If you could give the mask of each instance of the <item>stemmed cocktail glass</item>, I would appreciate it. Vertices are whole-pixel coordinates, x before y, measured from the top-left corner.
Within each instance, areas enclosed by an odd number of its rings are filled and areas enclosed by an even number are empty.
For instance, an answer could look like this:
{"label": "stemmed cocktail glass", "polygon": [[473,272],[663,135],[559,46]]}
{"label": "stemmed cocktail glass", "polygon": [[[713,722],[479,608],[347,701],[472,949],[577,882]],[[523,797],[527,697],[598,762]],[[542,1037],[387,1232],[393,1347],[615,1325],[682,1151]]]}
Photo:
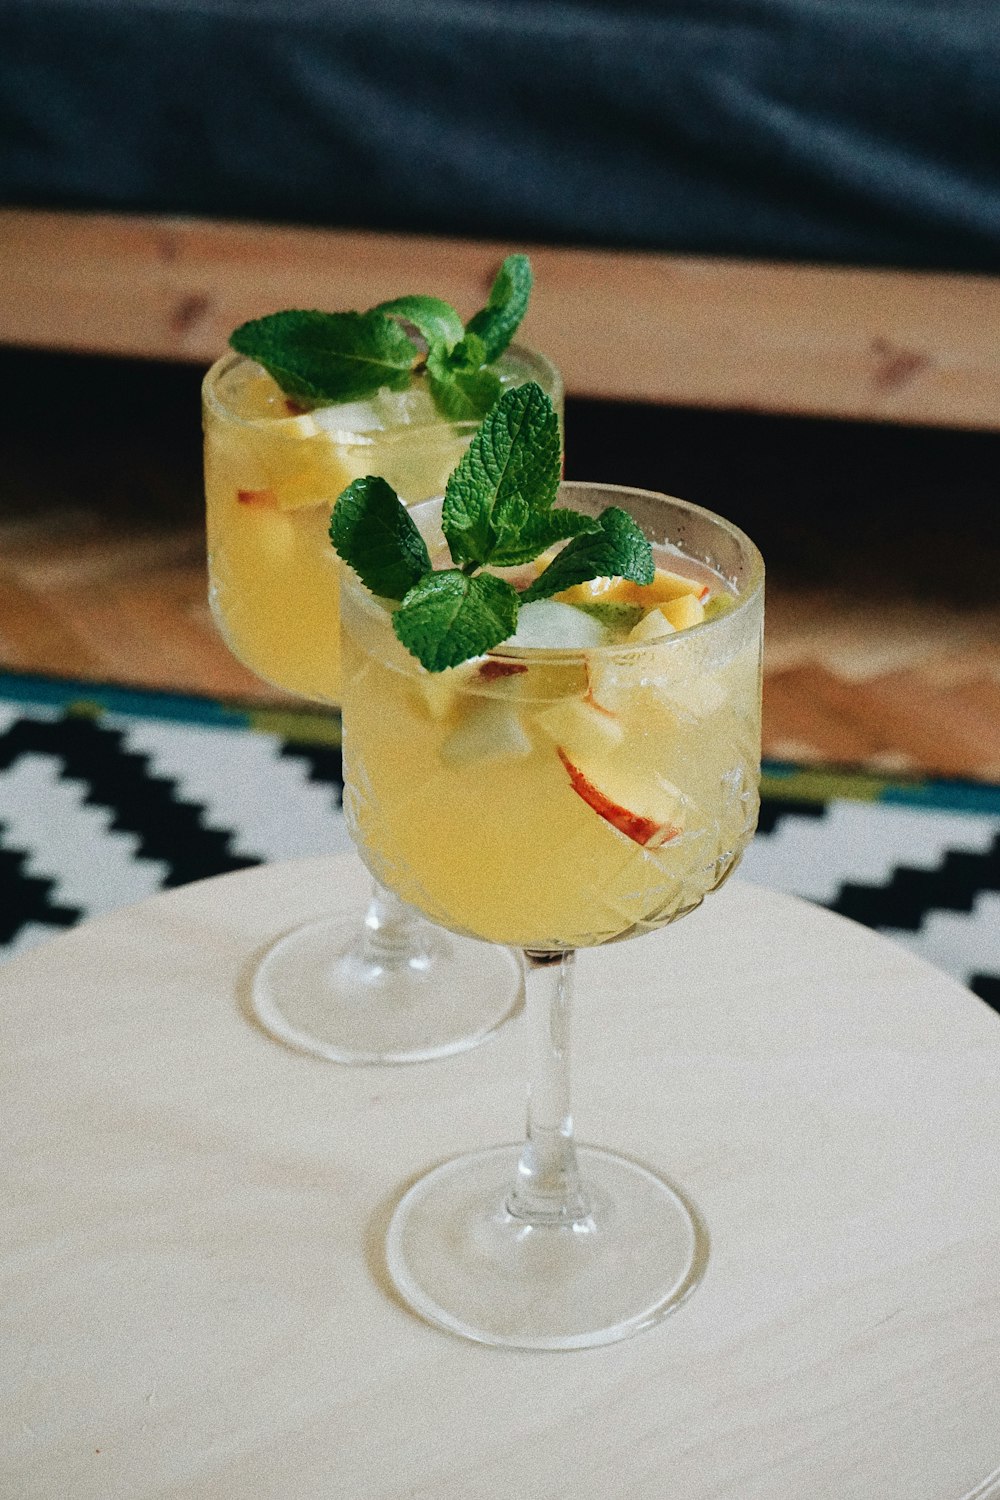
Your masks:
{"label": "stemmed cocktail glass", "polygon": [[[714,606],[705,622],[647,642],[579,649],[503,646],[443,673],[428,673],[395,638],[388,609],[345,567],[342,599],[345,810],[356,845],[377,879],[452,931],[525,951],[530,1078],[527,1139],[523,1145],[486,1149],[436,1167],[408,1190],[395,1211],[388,1236],[388,1267],[401,1295],[426,1319],[489,1344],[556,1349],[610,1342],[640,1329],[678,1305],[697,1282],[707,1254],[707,1234],[685,1195],[651,1166],[574,1142],[568,1092],[568,1026],[574,950],[651,932],[693,910],[735,867],[755,825],[758,802],[763,567],[757,549],[736,527],[700,508],[668,497],[609,486],[563,484],[559,503],[595,516],[607,506],[623,507],[638,522],[663,567],[713,580]],[[413,510],[432,558],[441,554],[440,505]],[[627,1025],[627,998],[608,998]]]}
{"label": "stemmed cocktail glass", "polygon": [[[337,706],[341,699],[339,620],[339,563],[328,536],[331,509],[339,493],[358,475],[383,476],[407,504],[438,496],[478,426],[476,421],[449,422],[438,414],[425,390],[381,391],[370,401],[306,409],[286,396],[258,363],[230,353],[208,371],[203,389],[210,601],[219,628],[234,654],[264,680],[312,701]],[[347,1062],[407,1062],[448,1055],[478,1043],[512,1012],[521,997],[521,973],[509,952],[433,928],[389,890],[379,888],[361,924],[331,917],[288,933],[267,953],[253,980],[253,1009],[267,1030],[288,1044],[332,1060]],[[561,411],[562,387],[558,371],[540,355],[513,344],[494,366],[505,389],[536,380]],[[391,705],[370,704],[392,735]]]}

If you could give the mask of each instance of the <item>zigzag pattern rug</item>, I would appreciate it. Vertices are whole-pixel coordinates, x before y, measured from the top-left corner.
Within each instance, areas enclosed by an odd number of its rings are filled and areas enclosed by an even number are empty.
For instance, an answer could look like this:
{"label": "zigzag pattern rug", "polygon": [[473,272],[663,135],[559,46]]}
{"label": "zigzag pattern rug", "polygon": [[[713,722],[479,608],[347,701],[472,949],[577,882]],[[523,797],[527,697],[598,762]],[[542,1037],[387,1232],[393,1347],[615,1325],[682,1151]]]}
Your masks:
{"label": "zigzag pattern rug", "polygon": [[[198,699],[0,675],[0,959],[31,947],[75,923],[175,885],[266,861],[341,850],[349,846],[340,806],[340,735],[337,717],[305,710],[280,713],[226,706]],[[802,896],[877,929],[959,979],[1000,1011],[1000,788],[967,783],[912,782],[848,773],[826,773],[773,764],[765,768],[760,830],[741,867],[747,879]]]}

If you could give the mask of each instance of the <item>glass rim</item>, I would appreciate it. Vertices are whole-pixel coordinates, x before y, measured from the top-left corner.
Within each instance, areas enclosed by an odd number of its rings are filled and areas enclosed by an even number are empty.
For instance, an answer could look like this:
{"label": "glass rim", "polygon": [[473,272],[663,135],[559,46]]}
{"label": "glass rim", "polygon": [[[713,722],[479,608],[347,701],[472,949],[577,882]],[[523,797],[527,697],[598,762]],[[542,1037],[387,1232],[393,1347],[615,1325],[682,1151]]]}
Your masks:
{"label": "glass rim", "polygon": [[[609,496],[636,496],[659,502],[666,502],[690,515],[709,521],[735,541],[745,551],[750,567],[747,585],[735,598],[734,607],[714,617],[657,639],[582,647],[496,646],[469,661],[490,659],[532,665],[570,665],[595,656],[605,660],[642,655],[677,647],[679,643],[697,637],[705,641],[709,633],[732,627],[760,597],[764,588],[765,570],[763,558],[755,543],[739,526],[707,508],[662,492],[596,481],[562,480],[559,489],[559,499],[566,491],[581,490],[606,492]],[[348,588],[360,590],[363,597],[374,599],[352,568],[343,564],[349,575]],[[442,501],[438,498],[421,502],[409,508],[416,515],[428,506],[440,506]],[[412,656],[415,668],[425,671],[418,659]],[[457,671],[468,663],[458,663]]]}
{"label": "glass rim", "polygon": [[[229,424],[255,431],[282,432],[286,423],[293,424],[312,409],[282,417],[245,417],[233,412],[220,395],[218,385],[223,376],[237,364],[259,364],[248,356],[230,349],[213,362],[203,377],[201,389],[204,406],[212,411],[213,415]],[[416,434],[427,434],[447,429],[449,433],[472,434],[481,426],[482,419],[450,420],[442,415],[437,420],[403,424],[387,428],[351,429],[329,429],[323,434],[343,446],[371,447],[374,442],[393,442],[410,439]],[[558,367],[541,352],[527,345],[511,342],[494,366],[510,353],[524,357],[543,372],[548,382],[550,399],[557,403],[563,396],[563,380]],[[323,410],[356,403],[330,402],[313,409]]]}

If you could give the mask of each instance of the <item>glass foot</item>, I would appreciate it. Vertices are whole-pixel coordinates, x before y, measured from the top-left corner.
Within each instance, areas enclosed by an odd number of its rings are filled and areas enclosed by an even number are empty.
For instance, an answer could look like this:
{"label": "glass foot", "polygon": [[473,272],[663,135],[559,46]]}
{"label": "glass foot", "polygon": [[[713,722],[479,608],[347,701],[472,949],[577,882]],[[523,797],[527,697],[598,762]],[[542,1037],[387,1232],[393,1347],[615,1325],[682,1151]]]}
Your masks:
{"label": "glass foot", "polygon": [[478,1342],[512,1348],[566,1350],[611,1343],[639,1332],[679,1306],[699,1282],[708,1259],[708,1236],[698,1216],[676,1188],[636,1162],[596,1148],[577,1148],[581,1181],[590,1201],[591,1215],[576,1223],[533,1225],[512,1215],[506,1206],[517,1172],[521,1148],[511,1145],[459,1158],[430,1171],[403,1196],[392,1217],[387,1240],[387,1269],[404,1300],[426,1320]]}
{"label": "glass foot", "polygon": [[330,919],[309,924],[286,935],[268,951],[253,977],[252,1011],[266,1031],[291,1047],[337,1062],[353,1064],[402,1064],[444,1057],[471,1048],[484,1040],[518,1008],[523,992],[522,968],[510,950],[448,934],[413,916],[398,931],[373,935],[353,919]]}

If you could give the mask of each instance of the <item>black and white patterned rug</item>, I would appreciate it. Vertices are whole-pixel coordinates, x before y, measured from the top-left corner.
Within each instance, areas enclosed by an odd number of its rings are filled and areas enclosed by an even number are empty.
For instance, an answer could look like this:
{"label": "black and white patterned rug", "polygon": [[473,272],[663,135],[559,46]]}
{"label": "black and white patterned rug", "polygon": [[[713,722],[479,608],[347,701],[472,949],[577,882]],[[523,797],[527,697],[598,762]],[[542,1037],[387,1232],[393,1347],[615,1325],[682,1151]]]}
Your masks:
{"label": "black and white patterned rug", "polygon": [[[344,850],[349,844],[340,808],[339,720],[331,714],[247,709],[174,696],[0,675],[0,958],[12,956],[80,921],[188,881],[267,861]],[[805,770],[773,764],[765,768],[760,829],[741,867],[746,879],[802,896],[877,929],[957,978],[1000,1011],[1000,788],[964,783],[899,781],[875,776]]]}

